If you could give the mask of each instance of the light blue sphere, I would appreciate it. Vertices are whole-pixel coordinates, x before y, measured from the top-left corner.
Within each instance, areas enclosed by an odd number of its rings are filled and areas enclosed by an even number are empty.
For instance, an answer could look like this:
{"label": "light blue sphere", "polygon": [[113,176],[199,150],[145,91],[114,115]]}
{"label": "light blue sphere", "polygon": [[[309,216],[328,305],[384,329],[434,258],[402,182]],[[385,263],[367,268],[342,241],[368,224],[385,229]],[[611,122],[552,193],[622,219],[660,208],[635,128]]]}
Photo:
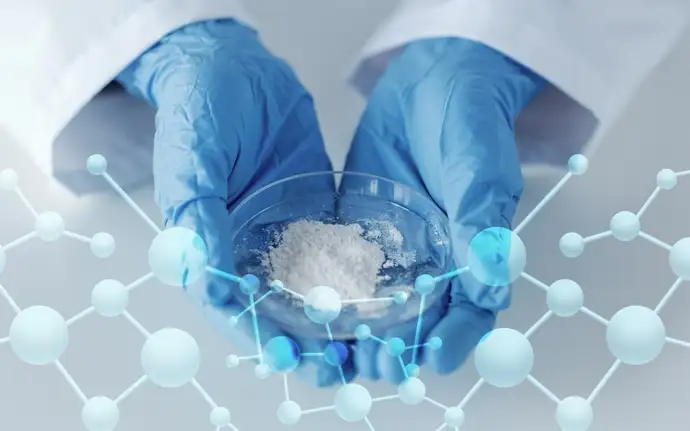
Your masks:
{"label": "light blue sphere", "polygon": [[398,357],[402,355],[406,348],[405,342],[400,338],[395,337],[390,339],[386,342],[386,349],[389,355],[394,357]]}
{"label": "light blue sphere", "polygon": [[484,341],[478,344],[475,351],[475,367],[482,378],[491,385],[502,388],[513,387],[523,382],[530,375],[534,362],[534,352],[529,340],[521,333],[513,329],[507,328],[500,328],[491,331]]}
{"label": "light blue sphere", "polygon": [[607,327],[606,338],[609,349],[614,356],[625,364],[634,365],[641,365],[649,363],[658,357],[665,344],[666,336],[664,323],[656,312],[646,307],[635,305],[620,309],[611,319]]}
{"label": "light blue sphere", "polygon": [[584,250],[585,246],[584,238],[580,235],[574,232],[570,232],[562,236],[559,242],[559,248],[562,254],[566,257],[571,258],[575,258],[581,255]]}
{"label": "light blue sphere", "polygon": [[690,280],[690,238],[682,238],[673,245],[669,255],[669,264],[674,274],[678,277],[684,280]]}
{"label": "light blue sphere", "polygon": [[335,289],[327,286],[315,286],[305,296],[303,301],[304,311],[307,317],[314,323],[323,325],[331,323],[339,316],[342,309],[342,304],[341,297]]}
{"label": "light blue sphere", "polygon": [[405,292],[399,291],[394,294],[393,297],[394,302],[399,305],[403,305],[407,302],[408,298],[409,295]]}
{"label": "light blue sphere", "polygon": [[228,426],[231,422],[232,417],[230,412],[227,408],[218,406],[213,408],[209,416],[209,420],[213,426],[218,428]]}
{"label": "light blue sphere", "polygon": [[425,398],[426,392],[426,388],[423,382],[416,377],[407,377],[398,387],[398,394],[400,399],[404,404],[411,405],[420,404]]}
{"label": "light blue sphere", "polygon": [[500,227],[491,227],[480,232],[470,241],[467,260],[469,269],[473,276],[482,283],[494,287],[508,285],[515,281],[522,273],[526,265],[526,250],[524,244],[517,234],[508,229]]}
{"label": "light blue sphere", "polygon": [[247,274],[242,276],[240,280],[239,285],[240,291],[246,295],[251,295],[256,294],[260,287],[261,283],[257,276],[251,274]]}
{"label": "light blue sphere", "polygon": [[556,420],[562,431],[587,431],[593,422],[593,411],[590,403],[585,399],[581,397],[573,396],[560,401],[556,411]]}
{"label": "light blue sphere", "polygon": [[463,410],[459,407],[452,407],[447,409],[444,415],[444,421],[446,426],[453,428],[459,428],[464,424],[465,420],[465,415]]}
{"label": "light blue sphere", "polygon": [[115,317],[121,315],[127,308],[129,301],[129,292],[126,287],[121,282],[110,279],[105,279],[96,284],[92,291],[91,299],[91,303],[97,313],[105,317]]}
{"label": "light blue sphere", "polygon": [[674,188],[677,184],[677,174],[673,170],[669,169],[663,169],[658,172],[656,179],[657,186],[662,189],[666,190],[670,190]]}
{"label": "light blue sphere", "polygon": [[627,242],[632,240],[638,236],[640,231],[640,221],[636,214],[628,211],[621,211],[613,216],[610,222],[610,229],[614,237],[620,241]]}
{"label": "light blue sphere", "polygon": [[89,173],[93,175],[102,175],[106,172],[108,164],[106,159],[103,155],[99,154],[96,154],[89,156],[86,163],[86,167]]}
{"label": "light blue sphere", "polygon": [[364,324],[359,324],[355,329],[355,336],[359,341],[363,341],[368,340],[371,336],[372,335],[371,330],[369,326]]}
{"label": "light blue sphere", "polygon": [[177,287],[182,287],[193,283],[204,275],[208,261],[208,251],[202,239],[192,230],[182,227],[173,227],[161,231],[154,239],[149,249],[148,256],[149,265],[154,276],[165,285]]}
{"label": "light blue sphere", "polygon": [[61,358],[67,347],[69,340],[68,326],[64,319],[58,312],[51,308],[43,306],[31,306],[20,311],[13,319],[9,331],[10,346],[19,359],[28,364],[35,365],[48,365]]}
{"label": "light blue sphere", "polygon": [[119,423],[120,413],[118,406],[114,401],[109,398],[102,396],[96,396],[87,401],[82,408],[81,416],[82,422],[88,431],[114,431]]}
{"label": "light blue sphere", "polygon": [[430,349],[433,350],[438,350],[442,347],[443,343],[441,338],[439,337],[434,337],[430,339],[429,339],[426,346]]}
{"label": "light blue sphere", "polygon": [[90,250],[96,257],[101,258],[108,258],[114,253],[116,244],[114,238],[110,234],[103,232],[99,232],[92,237],[90,241]]}
{"label": "light blue sphere", "polygon": [[284,283],[280,280],[274,280],[269,283],[269,286],[274,293],[279,293],[283,291],[284,289]]}
{"label": "light blue sphere", "polygon": [[301,356],[300,348],[294,340],[286,336],[278,336],[269,340],[264,346],[263,350],[264,360],[272,372],[277,373],[289,373],[295,370],[298,366],[300,362]]}
{"label": "light blue sphere", "polygon": [[410,363],[405,366],[405,370],[408,377],[418,377],[420,373],[420,368],[417,364],[411,363]]}
{"label": "light blue sphere", "polygon": [[188,333],[176,328],[164,328],[152,334],[145,342],[141,354],[141,364],[145,374],[154,384],[164,388],[177,388],[189,383],[194,379],[200,367],[201,356],[199,347],[194,338]]}
{"label": "light blue sphere", "polygon": [[584,294],[579,284],[572,280],[566,279],[562,279],[553,283],[549,288],[547,292],[547,303],[549,310],[558,316],[563,317],[569,317],[574,315],[581,309],[584,304]]}
{"label": "light blue sphere", "polygon": [[582,175],[587,172],[589,165],[589,161],[584,155],[580,154],[575,154],[569,158],[568,163],[568,168],[571,174],[576,175]]}
{"label": "light blue sphere", "polygon": [[367,416],[371,410],[373,402],[371,395],[368,390],[359,384],[350,383],[343,386],[336,392],[334,405],[336,412],[340,418],[347,422],[355,422],[363,420]]}
{"label": "light blue sphere", "polygon": [[433,292],[436,284],[436,281],[434,277],[428,274],[422,274],[416,278],[414,285],[415,291],[421,295],[427,295]]}
{"label": "light blue sphere", "polygon": [[293,425],[299,422],[302,416],[302,410],[298,403],[288,400],[281,403],[277,411],[277,415],[278,419],[282,424],[287,425]]}

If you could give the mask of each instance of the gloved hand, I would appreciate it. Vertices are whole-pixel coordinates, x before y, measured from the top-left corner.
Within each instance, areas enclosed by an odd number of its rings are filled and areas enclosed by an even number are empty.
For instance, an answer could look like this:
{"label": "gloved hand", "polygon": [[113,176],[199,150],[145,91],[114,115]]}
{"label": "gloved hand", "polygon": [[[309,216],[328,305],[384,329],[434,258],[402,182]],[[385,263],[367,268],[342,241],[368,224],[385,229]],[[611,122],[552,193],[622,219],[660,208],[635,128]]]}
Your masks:
{"label": "gloved hand", "polygon": [[[523,184],[512,124],[520,111],[545,85],[544,79],[493,49],[479,43],[458,38],[439,38],[414,42],[391,62],[373,90],[357,131],[345,170],[364,172],[395,180],[431,197],[449,218],[456,267],[466,267],[468,244],[475,234],[489,227],[509,228],[523,189]],[[494,327],[498,311],[508,308],[510,301],[510,287],[492,287],[481,284],[468,271],[446,285],[447,295],[444,301],[429,308],[423,318],[420,343],[439,336],[444,344],[439,350],[424,349],[422,359],[438,373],[450,373],[462,365],[481,338]],[[405,377],[398,358],[390,356],[378,341],[358,341],[355,356],[359,376],[375,379],[384,378],[396,383]],[[378,336],[385,339],[400,337],[409,346],[414,345],[416,322],[412,321]],[[403,356],[405,364],[411,361],[412,349]]]}
{"label": "gloved hand", "polygon": [[[233,20],[217,20],[188,25],[164,37],[118,75],[117,80],[131,93],[145,99],[157,109],[154,145],[154,174],[156,201],[163,214],[166,226],[184,226],[198,232],[209,250],[209,266],[226,272],[233,273],[229,212],[244,198],[259,188],[280,179],[301,173],[331,169],[317,121],[312,98],[286,63],[269,53],[253,30]],[[251,311],[244,313],[235,327],[228,320],[245,309],[236,302],[240,291],[237,284],[209,274],[200,281],[185,287],[190,296],[201,304],[207,317],[246,355],[258,354]],[[339,371],[318,358],[303,358],[297,373],[320,387],[340,382]],[[325,343],[313,340],[301,340],[284,333],[272,322],[260,316],[258,323],[262,345],[274,336],[287,335],[295,340],[303,352],[323,352]],[[311,192],[334,192],[333,182],[316,179],[307,185]],[[297,190],[283,188],[283,198],[306,192],[304,188]],[[347,378],[353,378],[353,367],[346,362],[344,371]]]}

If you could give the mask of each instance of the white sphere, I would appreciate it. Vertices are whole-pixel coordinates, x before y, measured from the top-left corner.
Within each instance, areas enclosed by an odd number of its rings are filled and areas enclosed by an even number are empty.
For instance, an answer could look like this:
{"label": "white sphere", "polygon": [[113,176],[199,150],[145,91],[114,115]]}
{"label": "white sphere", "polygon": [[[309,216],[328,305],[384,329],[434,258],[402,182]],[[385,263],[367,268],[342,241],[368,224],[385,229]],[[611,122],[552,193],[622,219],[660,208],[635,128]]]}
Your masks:
{"label": "white sphere", "polygon": [[610,351],[616,358],[629,365],[641,365],[651,362],[659,356],[665,344],[666,336],[664,323],[655,311],[641,306],[629,306],[618,311],[609,322],[606,333],[606,340]]}
{"label": "white sphere", "polygon": [[509,229],[501,227],[490,227],[481,231],[473,237],[469,244],[467,255],[467,265],[474,278],[486,285],[495,287],[508,285],[514,282],[522,273],[526,265],[527,255],[525,245],[519,236]]}
{"label": "white sphere", "polygon": [[415,405],[424,401],[426,393],[426,388],[423,382],[418,377],[409,377],[399,385],[398,392],[400,399],[404,404]]}
{"label": "white sphere", "polygon": [[97,313],[105,317],[115,317],[120,315],[127,309],[129,298],[129,293],[125,285],[116,280],[106,279],[97,283],[92,291],[91,302]]}
{"label": "white sphere", "polygon": [[669,255],[669,263],[673,272],[676,276],[685,280],[690,280],[690,238],[683,238],[673,245]]}
{"label": "white sphere", "polygon": [[570,172],[574,175],[581,175],[587,172],[589,165],[589,161],[584,155],[580,154],[576,154],[571,156],[568,162],[568,168]]}
{"label": "white sphere", "polygon": [[444,415],[444,419],[445,425],[449,427],[456,428],[461,427],[464,423],[465,419],[465,415],[463,410],[459,407],[452,407],[447,409]]}
{"label": "white sphere", "polygon": [[669,169],[663,169],[658,172],[656,178],[657,186],[662,189],[666,190],[670,190],[674,188],[677,184],[677,174],[673,170]]}
{"label": "white sphere", "polygon": [[65,319],[56,311],[46,306],[33,306],[23,310],[16,315],[11,324],[9,332],[10,344],[14,352],[20,360],[32,365],[46,365],[57,361],[66,350],[69,340],[68,328]]}
{"label": "white sphere", "polygon": [[226,366],[229,368],[236,368],[240,363],[240,359],[238,355],[233,354],[226,357]]}
{"label": "white sphere", "polygon": [[628,211],[621,211],[613,216],[610,222],[610,229],[614,237],[619,240],[625,242],[630,241],[638,236],[640,231],[640,221],[636,214]]}
{"label": "white sphere", "polygon": [[559,247],[561,251],[564,256],[570,258],[574,258],[580,256],[584,250],[585,245],[584,238],[580,235],[574,232],[570,232],[562,236],[559,242]]}
{"label": "white sphere", "polygon": [[562,431],[587,431],[593,422],[593,411],[590,403],[585,399],[581,397],[573,396],[560,401],[556,411],[556,419],[558,424]]}
{"label": "white sphere", "polygon": [[372,408],[373,400],[368,390],[359,384],[350,383],[343,386],[337,391],[334,404],[336,412],[341,419],[348,422],[355,422],[360,421],[367,417]]}
{"label": "white sphere", "polygon": [[38,216],[35,223],[35,231],[39,238],[45,241],[50,242],[54,241],[61,237],[65,230],[65,224],[63,218],[57,213],[53,211],[46,211]]}
{"label": "white sphere", "polygon": [[115,249],[115,241],[112,235],[104,232],[101,232],[94,235],[90,241],[90,250],[96,257],[101,258],[108,258],[114,253]]}
{"label": "white sphere", "polygon": [[118,405],[112,399],[102,396],[98,396],[90,399],[85,403],[82,409],[81,416],[82,421],[86,429],[90,431],[114,431],[118,424],[120,417],[120,413]]}
{"label": "white sphere", "polygon": [[304,311],[308,318],[313,322],[319,324],[328,324],[335,320],[340,314],[342,307],[341,297],[335,289],[327,286],[315,286],[305,296],[303,301]]}
{"label": "white sphere", "polygon": [[107,169],[107,161],[105,157],[99,154],[95,154],[88,157],[86,164],[87,170],[93,175],[101,175],[105,173]]}
{"label": "white sphere", "polygon": [[195,282],[204,274],[208,261],[208,252],[202,239],[192,230],[182,227],[173,227],[161,231],[155,238],[150,246],[148,255],[149,265],[155,277],[163,283],[170,286],[179,287],[186,286]]}
{"label": "white sphere", "polygon": [[478,372],[487,383],[500,388],[514,387],[523,382],[530,375],[534,362],[534,354],[532,346],[524,334],[509,328],[498,328],[485,335],[476,347],[475,354],[475,365]]}
{"label": "white sphere", "polygon": [[277,411],[278,420],[285,425],[293,425],[299,422],[302,416],[302,409],[297,403],[293,401],[288,400],[281,403]]}
{"label": "white sphere", "polygon": [[255,373],[256,377],[260,379],[264,379],[268,378],[271,374],[271,370],[269,366],[268,365],[264,363],[265,364],[258,364],[255,368]]}
{"label": "white sphere", "polygon": [[547,292],[547,303],[549,310],[558,316],[563,317],[569,317],[575,315],[581,309],[584,304],[584,295],[582,289],[574,280],[562,279],[553,283],[549,288]]}
{"label": "white sphere", "polygon": [[12,169],[5,169],[0,172],[0,188],[7,191],[12,191],[16,189],[18,185],[18,176],[16,171]]}
{"label": "white sphere", "polygon": [[144,372],[151,381],[159,386],[166,388],[180,387],[188,383],[194,378],[200,367],[200,352],[199,347],[194,338],[184,331],[173,328],[165,328],[154,333],[146,340],[141,353],[141,362]]}
{"label": "white sphere", "polygon": [[219,428],[225,426],[229,425],[231,422],[231,415],[230,411],[226,408],[222,407],[215,407],[210,414],[210,421],[212,425]]}

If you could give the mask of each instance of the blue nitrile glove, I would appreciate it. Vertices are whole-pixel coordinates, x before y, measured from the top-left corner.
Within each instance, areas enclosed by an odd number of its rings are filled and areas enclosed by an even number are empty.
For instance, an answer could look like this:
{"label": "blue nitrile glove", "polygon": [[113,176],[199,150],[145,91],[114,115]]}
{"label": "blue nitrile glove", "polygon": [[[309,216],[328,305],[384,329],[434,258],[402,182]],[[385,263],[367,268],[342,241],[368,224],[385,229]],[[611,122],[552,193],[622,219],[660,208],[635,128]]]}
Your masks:
{"label": "blue nitrile glove", "polygon": [[[331,170],[331,165],[326,153],[311,97],[288,65],[274,56],[264,47],[255,31],[233,20],[215,20],[188,25],[164,37],[123,71],[116,79],[130,92],[145,99],[157,109],[154,145],[154,174],[156,201],[162,211],[166,226],[183,226],[197,231],[209,249],[209,266],[233,274],[229,212],[244,198],[259,188],[282,178],[305,172]],[[199,282],[185,287],[190,296],[201,304],[207,317],[246,355],[258,354],[251,313],[245,312],[235,327],[228,320],[244,309],[237,302],[237,296],[242,294],[236,284],[210,274]],[[315,385],[325,386],[340,382],[339,371],[318,358],[304,358],[297,372]],[[303,188],[281,190],[282,198],[314,191],[333,192],[335,184],[326,179],[316,179]],[[269,318],[259,318],[261,344],[283,333]],[[297,342],[303,352],[323,352],[325,342],[292,338]],[[352,377],[354,367],[347,363],[344,371],[348,379]]]}
{"label": "blue nitrile glove", "polygon": [[[498,52],[480,43],[458,38],[439,38],[414,42],[392,61],[374,89],[358,129],[347,161],[346,170],[365,172],[401,182],[430,197],[448,215],[456,266],[465,267],[469,241],[479,232],[490,227],[509,228],[523,189],[523,183],[514,135],[514,121],[522,109],[545,85],[544,79]],[[425,313],[419,343],[438,337],[444,342],[439,350],[424,349],[423,360],[439,373],[450,373],[462,365],[481,338],[495,326],[497,312],[510,306],[510,288],[480,285],[469,272],[455,278],[449,285],[436,287],[448,289],[445,303],[434,305]],[[375,379],[384,378],[398,383],[404,376],[398,358],[390,356],[376,341],[359,341],[356,348],[355,361],[360,376]],[[416,322],[412,321],[378,336],[385,339],[400,337],[409,346],[414,344]],[[412,359],[412,349],[402,357],[406,364]]]}

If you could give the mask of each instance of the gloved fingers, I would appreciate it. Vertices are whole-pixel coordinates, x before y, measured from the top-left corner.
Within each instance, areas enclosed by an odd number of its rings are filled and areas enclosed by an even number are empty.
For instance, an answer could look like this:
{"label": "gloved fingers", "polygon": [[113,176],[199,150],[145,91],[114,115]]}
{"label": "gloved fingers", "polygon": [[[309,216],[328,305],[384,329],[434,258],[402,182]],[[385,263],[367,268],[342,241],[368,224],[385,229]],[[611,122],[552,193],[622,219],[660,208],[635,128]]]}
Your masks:
{"label": "gloved fingers", "polygon": [[[510,229],[510,224],[523,189],[523,184],[513,125],[522,108],[546,85],[543,79],[497,51],[479,43],[462,39],[437,39],[417,42],[402,55],[411,63],[417,57],[436,53],[438,61],[408,94],[406,115],[411,144],[423,178],[432,195],[440,198],[451,222],[451,232],[457,265],[461,267],[468,264],[468,246],[474,235],[487,228],[496,227]],[[505,288],[488,283],[467,283],[464,287],[468,297],[480,307],[494,309],[507,308]]]}
{"label": "gloved fingers", "polygon": [[360,377],[375,380],[383,379],[394,384],[398,384],[406,378],[412,370],[408,365],[412,364],[418,367],[422,365],[423,361],[424,342],[429,332],[440,320],[447,303],[445,297],[435,303],[429,305],[421,316],[390,328],[383,334],[372,334],[371,338],[357,341],[355,351],[355,363]]}
{"label": "gloved fingers", "polygon": [[338,367],[325,359],[326,349],[328,342],[321,340],[299,338],[283,331],[271,320],[258,313],[255,317],[251,309],[232,304],[221,307],[217,306],[208,306],[204,308],[204,313],[214,327],[218,328],[244,358],[251,358],[256,367],[255,371],[259,377],[266,377],[268,371],[272,374],[281,373],[292,373],[308,383],[320,387],[325,387],[351,380],[355,377],[355,371],[352,365],[352,359],[338,352],[343,363]]}
{"label": "gloved fingers", "polygon": [[[157,108],[154,144],[154,178],[157,202],[163,213],[166,225],[185,226],[197,232],[206,243],[210,266],[227,273],[238,272],[232,254],[233,235],[241,225],[235,216],[234,222],[229,221],[228,210],[234,208],[241,200],[269,183],[297,173],[330,168],[311,98],[288,65],[268,52],[253,30],[230,19],[190,24],[168,35],[142,55],[117,77],[130,92],[144,98]],[[215,278],[193,294],[204,303],[225,304],[236,290],[234,284]],[[253,201],[267,209],[276,202],[305,192],[304,187],[274,187]],[[332,179],[308,182],[310,188],[333,193]]]}
{"label": "gloved fingers", "polygon": [[461,302],[457,301],[450,306],[446,314],[434,328],[429,333],[426,342],[438,337],[442,342],[441,348],[435,350],[425,349],[425,363],[439,374],[449,374],[462,366],[482,337],[493,329],[496,321],[496,316],[494,312],[480,308],[470,301],[466,300]]}

